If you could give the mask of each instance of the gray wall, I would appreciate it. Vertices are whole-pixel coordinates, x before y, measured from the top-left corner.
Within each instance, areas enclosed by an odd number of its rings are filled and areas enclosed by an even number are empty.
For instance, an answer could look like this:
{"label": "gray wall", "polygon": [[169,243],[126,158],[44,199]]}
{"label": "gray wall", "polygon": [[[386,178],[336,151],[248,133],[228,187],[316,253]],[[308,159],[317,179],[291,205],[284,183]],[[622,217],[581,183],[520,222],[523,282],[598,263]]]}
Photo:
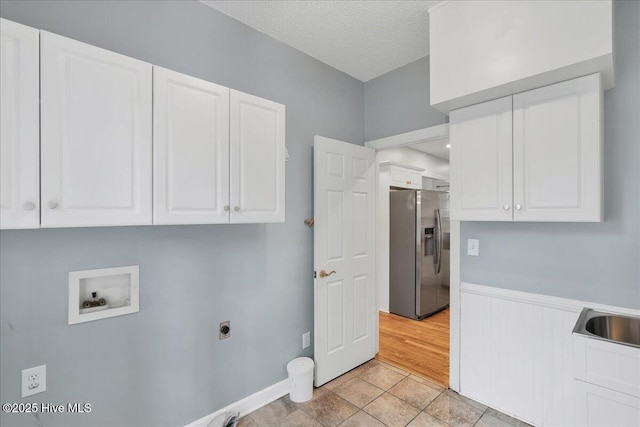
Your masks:
{"label": "gray wall", "polygon": [[448,116],[430,107],[429,96],[429,57],[425,57],[369,81],[364,84],[365,140],[367,141],[428,127],[448,122]]}
{"label": "gray wall", "polygon": [[[462,247],[466,249],[466,238],[480,239],[480,257],[470,257],[463,254],[461,260],[462,280],[467,282],[634,308],[640,308],[640,32],[640,1],[616,1],[615,6],[616,87],[604,93],[604,190],[605,222],[593,224],[569,223],[502,223],[462,222]],[[443,116],[429,107],[428,62],[427,57],[365,83],[365,139],[369,140],[409,131],[444,122]]]}
{"label": "gray wall", "polygon": [[605,222],[591,224],[569,223],[491,223],[463,222],[461,232],[464,249],[467,238],[480,239],[480,257],[461,256],[462,280],[473,283],[596,302],[640,309],[640,21],[640,2],[634,1],[615,2],[615,45],[616,87],[604,93],[604,190]]}
{"label": "gray wall", "polygon": [[[312,348],[301,350],[301,333],[313,330],[312,232],[302,221],[312,216],[312,136],[316,134],[363,144],[363,83],[201,4],[193,1],[173,2],[1,1],[0,14],[4,18],[70,37],[285,104],[287,108],[287,144],[291,158],[286,167],[286,223],[267,225],[165,226],[0,231],[0,402],[88,402],[94,405],[90,415],[0,415],[0,425],[87,426],[181,426],[286,378],[286,363],[294,357],[312,354]],[[140,264],[140,313],[67,327],[67,284],[69,271],[135,264]],[[20,369],[47,363],[48,391],[23,400],[20,396]],[[217,325],[222,320],[232,320],[231,340],[218,341]]]}

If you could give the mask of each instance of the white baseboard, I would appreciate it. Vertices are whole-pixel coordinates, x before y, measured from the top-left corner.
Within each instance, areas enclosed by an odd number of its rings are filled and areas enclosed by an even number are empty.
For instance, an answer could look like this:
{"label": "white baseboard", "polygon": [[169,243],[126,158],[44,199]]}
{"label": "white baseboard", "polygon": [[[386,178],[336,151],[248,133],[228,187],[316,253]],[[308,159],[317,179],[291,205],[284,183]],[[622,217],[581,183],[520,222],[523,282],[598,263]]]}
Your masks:
{"label": "white baseboard", "polygon": [[210,421],[220,414],[226,412],[239,412],[241,417],[250,413],[272,402],[289,393],[290,389],[290,384],[288,379],[286,379],[231,404],[217,411],[189,424],[184,427],[206,427]]}

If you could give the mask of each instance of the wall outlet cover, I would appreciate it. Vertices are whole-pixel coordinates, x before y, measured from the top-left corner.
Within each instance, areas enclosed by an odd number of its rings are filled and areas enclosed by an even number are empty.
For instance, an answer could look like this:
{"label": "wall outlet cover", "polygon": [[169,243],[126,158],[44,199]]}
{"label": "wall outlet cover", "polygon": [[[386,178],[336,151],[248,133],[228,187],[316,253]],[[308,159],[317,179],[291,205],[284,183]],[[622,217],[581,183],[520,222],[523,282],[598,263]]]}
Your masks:
{"label": "wall outlet cover", "polygon": [[46,365],[42,365],[40,366],[22,370],[22,398],[46,391]]}

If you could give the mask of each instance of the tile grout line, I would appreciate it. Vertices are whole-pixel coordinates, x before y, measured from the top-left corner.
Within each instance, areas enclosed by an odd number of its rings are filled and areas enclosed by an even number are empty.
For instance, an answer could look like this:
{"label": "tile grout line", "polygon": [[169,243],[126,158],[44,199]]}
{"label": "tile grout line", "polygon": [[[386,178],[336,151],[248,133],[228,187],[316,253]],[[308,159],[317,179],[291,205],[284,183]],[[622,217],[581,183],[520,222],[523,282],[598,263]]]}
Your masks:
{"label": "tile grout line", "polygon": [[[320,387],[313,390],[315,395],[317,390],[324,390],[320,396],[302,404],[296,405],[292,411],[274,421],[281,422],[299,410],[323,427],[328,427],[307,411],[307,404],[316,399],[321,399],[325,396],[337,399],[356,409],[354,413],[339,422],[338,426],[345,425],[351,418],[356,417],[360,411],[384,425],[389,425],[364,409],[375,401],[387,395],[397,399],[418,411],[405,425],[405,427],[413,422],[423,412],[427,415],[449,426],[455,427],[455,424],[443,420],[427,411],[443,394],[446,398],[453,399],[480,412],[479,416],[472,426],[477,427],[481,419],[488,414],[489,406],[480,404],[480,408],[467,401],[476,402],[471,399],[466,398],[452,390],[438,386],[426,378],[424,383],[419,381],[423,377],[411,378],[413,374],[399,368],[391,369],[393,365],[374,359],[375,363],[361,365],[355,369],[361,368],[358,374],[353,374],[349,371],[351,377],[342,382],[331,389]],[[436,396],[423,409],[410,403],[401,397],[394,394],[391,390],[407,378],[420,383],[424,386],[437,392]],[[355,378],[382,393],[364,404],[360,406],[343,397],[335,391],[352,381]],[[376,366],[380,366],[385,371],[390,371],[397,374],[400,378],[389,386],[386,390],[362,377],[364,375]],[[266,424],[259,424],[253,416],[255,414],[247,414],[248,420],[258,427],[270,425],[270,421]]]}
{"label": "tile grout line", "polygon": [[[415,374],[388,363],[377,359],[371,359],[376,361],[375,366],[380,366],[392,372],[397,373],[403,377],[397,381],[386,390],[383,389],[370,382],[366,379],[360,376],[370,370],[373,366],[362,371],[364,372],[357,374],[353,374],[355,378],[357,378],[383,391],[384,392],[362,407],[358,412],[361,411],[365,413],[383,424],[383,425],[388,426],[386,423],[367,412],[364,408],[377,399],[388,393],[390,395],[398,399],[412,407],[418,410],[418,413],[410,420],[405,424],[405,426],[411,423],[416,418],[448,388],[444,388],[443,390],[438,390],[426,384],[420,383],[434,390],[438,391],[438,394],[425,408],[421,409],[412,405],[408,402],[390,392],[390,390],[402,381],[407,378],[411,379],[410,376]],[[346,419],[338,425],[342,425],[348,419],[354,416],[357,412],[350,417]],[[435,384],[431,380],[425,379],[427,382]],[[393,369],[386,367],[390,365]],[[445,424],[450,425],[446,421]],[[436,416],[435,418],[439,420]]]}
{"label": "tile grout line", "polygon": [[451,424],[441,419],[435,415],[430,414],[425,410],[430,406],[441,396],[445,393],[447,389],[443,389],[445,390],[440,391],[440,393],[421,411],[437,420],[438,420],[449,426],[451,426]]}

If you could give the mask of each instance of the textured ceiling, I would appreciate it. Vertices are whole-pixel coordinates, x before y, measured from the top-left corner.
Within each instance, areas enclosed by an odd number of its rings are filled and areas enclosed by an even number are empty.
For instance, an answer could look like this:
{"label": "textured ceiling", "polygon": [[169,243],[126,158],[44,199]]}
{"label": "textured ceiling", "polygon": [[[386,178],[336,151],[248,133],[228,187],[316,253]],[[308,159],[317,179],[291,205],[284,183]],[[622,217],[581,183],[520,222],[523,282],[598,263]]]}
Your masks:
{"label": "textured ceiling", "polygon": [[427,55],[429,46],[427,9],[441,1],[412,0],[402,1],[353,0],[349,1],[313,1],[309,0],[287,1],[244,1],[240,0],[230,1],[200,0],[205,4],[215,9],[362,81],[367,81]]}

